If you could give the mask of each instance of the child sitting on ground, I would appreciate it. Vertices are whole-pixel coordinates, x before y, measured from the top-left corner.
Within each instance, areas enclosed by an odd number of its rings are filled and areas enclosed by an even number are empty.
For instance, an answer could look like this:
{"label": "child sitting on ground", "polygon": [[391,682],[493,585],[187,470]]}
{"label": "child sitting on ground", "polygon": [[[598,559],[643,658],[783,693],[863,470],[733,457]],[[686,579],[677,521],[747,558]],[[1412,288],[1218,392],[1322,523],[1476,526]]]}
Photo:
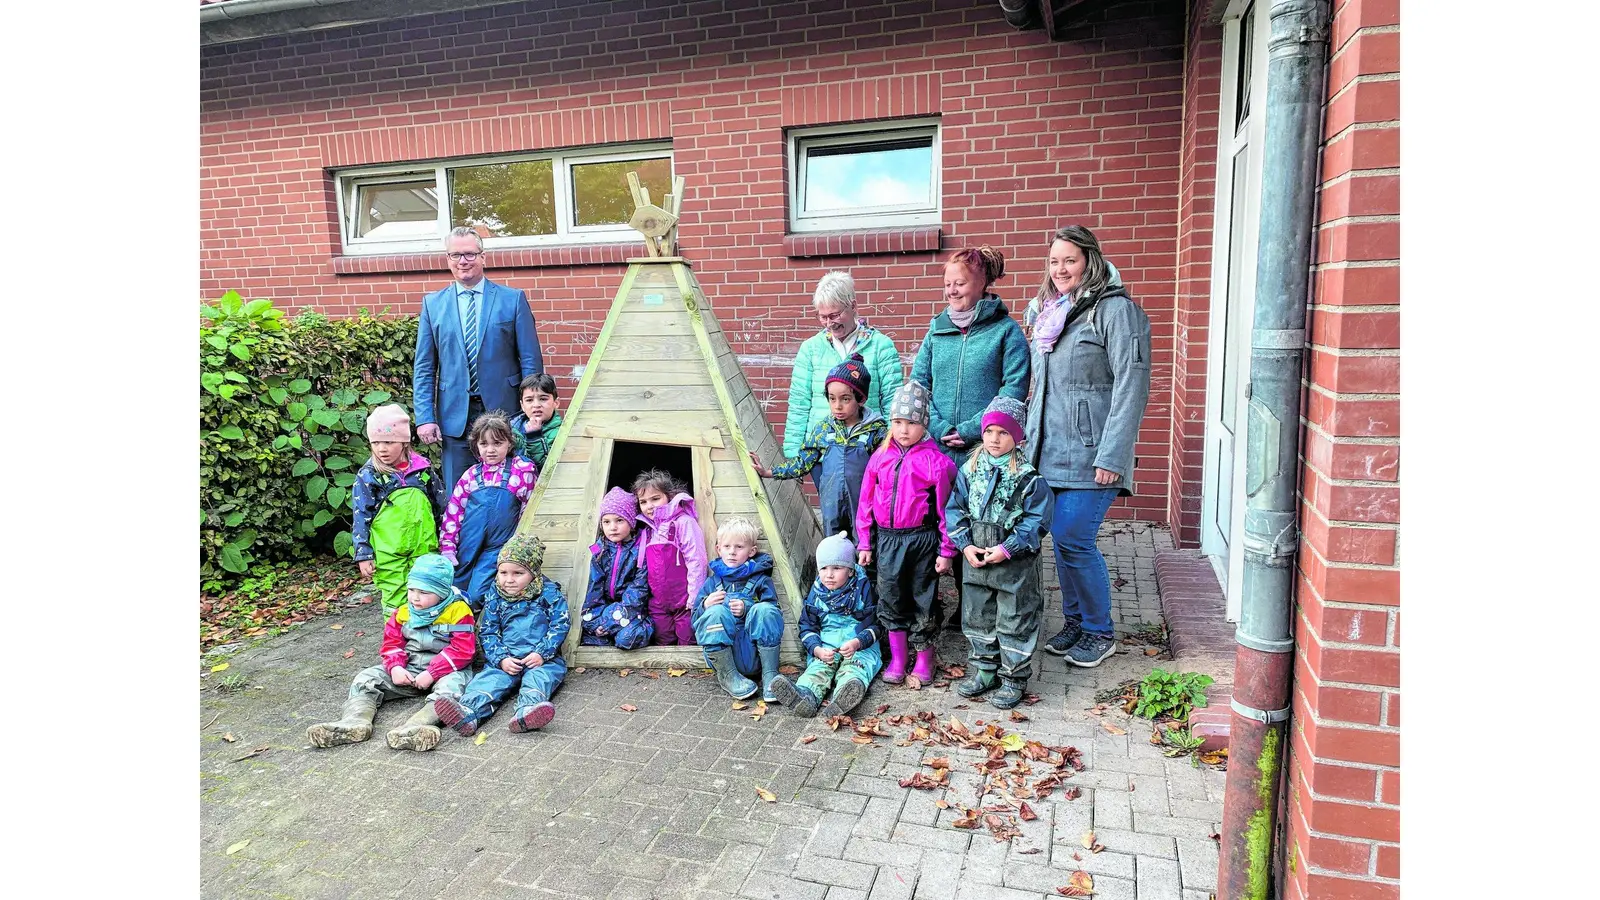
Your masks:
{"label": "child sitting on ground", "polygon": [[781,674],[773,680],[773,694],[798,717],[816,716],[823,697],[829,698],[822,710],[828,717],[847,714],[864,699],[868,687],[883,665],[878,639],[877,610],[872,585],[864,569],[857,564],[856,550],[844,531],[820,541],[816,551],[818,575],[804,600],[799,621],[800,638],[809,662],[796,684]]}
{"label": "child sitting on ground", "polygon": [[562,415],[557,406],[558,398],[556,383],[550,375],[540,373],[524,378],[520,385],[520,401],[521,413],[511,420],[511,429],[515,446],[514,453],[534,464],[536,472],[540,471],[563,423]]}
{"label": "child sitting on ground", "polygon": [[620,649],[631,650],[647,646],[655,631],[649,615],[650,587],[641,553],[642,545],[635,535],[634,526],[639,517],[639,503],[633,494],[619,487],[613,487],[600,502],[599,539],[590,547],[591,559],[588,586],[580,617],[581,643],[586,646],[615,646]]}
{"label": "child sitting on ground", "polygon": [[378,593],[385,618],[406,603],[406,579],[413,562],[423,554],[435,552],[438,544],[437,510],[442,506],[443,486],[440,477],[426,458],[412,451],[410,418],[402,407],[392,404],[375,408],[366,420],[366,432],[373,454],[360,469],[352,486],[353,520],[351,534],[355,559],[362,578],[371,580]]}
{"label": "child sitting on ground", "polygon": [[989,702],[998,709],[1012,709],[1023,699],[1037,642],[1043,601],[1040,591],[1038,557],[1042,536],[1050,526],[1053,504],[1053,491],[1017,447],[1025,438],[1026,405],[1017,400],[998,396],[990,403],[981,420],[982,442],[959,468],[945,516],[950,539],[966,560],[962,575],[962,627],[969,643],[970,673],[955,685],[962,697],[975,698],[999,686]]}
{"label": "child sitting on ground", "polygon": [[[775,701],[770,684],[778,677],[779,645],[784,625],[772,577],[774,565],[771,555],[758,551],[759,530],[753,522],[739,516],[726,520],[717,531],[718,558],[709,562],[710,573],[697,595],[692,611],[694,635],[719,683],[735,699],[746,699],[763,689],[766,702]],[[760,685],[748,679],[760,675]]]}
{"label": "child sitting on ground", "polygon": [[427,702],[402,725],[387,734],[390,748],[426,751],[434,749],[441,739],[433,702],[442,697],[460,697],[470,678],[469,666],[475,651],[474,616],[461,595],[452,585],[452,566],[441,554],[426,554],[418,558],[408,574],[408,601],[390,616],[385,626],[379,664],[362,671],[354,677],[339,720],[310,726],[306,735],[313,745],[320,748],[365,741],[371,737],[373,719],[380,704],[387,700],[427,695]]}
{"label": "child sitting on ground", "polygon": [[864,407],[872,379],[860,353],[830,370],[825,382],[825,389],[832,416],[818,422],[806,436],[798,456],[768,470],[752,451],[751,458],[754,469],[764,477],[776,479],[797,479],[821,466],[816,480],[821,506],[823,533],[830,534],[851,529],[859,501],[861,484],[871,454],[886,439],[888,422],[876,411]]}
{"label": "child sitting on ground", "polygon": [[910,380],[898,390],[891,406],[890,438],[872,456],[864,477],[856,521],[858,560],[863,567],[870,567],[876,555],[876,592],[880,622],[888,635],[890,658],[883,672],[884,681],[896,684],[906,681],[910,651],[915,649],[916,661],[910,674],[918,687],[933,680],[935,662],[935,644],[941,615],[937,596],[938,576],[950,573],[956,551],[948,536],[943,514],[955,475],[955,465],[927,432],[931,402],[929,388]]}
{"label": "child sitting on ground", "polygon": [[441,526],[439,551],[456,566],[455,585],[464,592],[475,613],[482,608],[483,596],[494,586],[499,548],[514,534],[524,505],[534,487],[537,473],[532,463],[513,454],[513,434],[510,423],[502,413],[490,411],[479,416],[470,427],[469,438],[481,461],[468,468],[453,488]]}
{"label": "child sitting on ground", "polygon": [[696,643],[689,610],[689,602],[697,596],[706,578],[707,562],[706,548],[695,505],[684,484],[666,471],[654,469],[639,474],[632,487],[640,506],[640,542],[650,590],[649,609],[654,629],[653,643],[660,645],[691,645]]}
{"label": "child sitting on ground", "polygon": [[564,678],[566,666],[560,654],[570,626],[567,601],[559,585],[541,574],[544,544],[534,535],[515,535],[499,550],[496,583],[486,596],[478,633],[487,666],[472,679],[459,698],[441,696],[433,702],[436,716],[463,736],[473,735],[510,693],[516,690],[515,715],[507,729],[514,734],[540,729],[554,718],[555,708],[549,700]]}

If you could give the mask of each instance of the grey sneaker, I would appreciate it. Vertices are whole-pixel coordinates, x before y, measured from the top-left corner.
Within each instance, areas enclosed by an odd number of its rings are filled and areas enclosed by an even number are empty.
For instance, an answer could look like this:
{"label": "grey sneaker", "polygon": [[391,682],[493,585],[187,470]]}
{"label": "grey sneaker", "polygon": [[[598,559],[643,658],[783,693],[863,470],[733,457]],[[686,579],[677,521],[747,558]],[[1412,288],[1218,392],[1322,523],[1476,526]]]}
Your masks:
{"label": "grey sneaker", "polygon": [[1063,628],[1046,642],[1044,648],[1046,652],[1056,656],[1065,656],[1073,645],[1083,634],[1080,621],[1068,618]]}
{"label": "grey sneaker", "polygon": [[1116,641],[1111,637],[1084,632],[1066,653],[1066,661],[1075,666],[1087,668],[1097,667],[1100,663],[1114,654],[1116,650]]}

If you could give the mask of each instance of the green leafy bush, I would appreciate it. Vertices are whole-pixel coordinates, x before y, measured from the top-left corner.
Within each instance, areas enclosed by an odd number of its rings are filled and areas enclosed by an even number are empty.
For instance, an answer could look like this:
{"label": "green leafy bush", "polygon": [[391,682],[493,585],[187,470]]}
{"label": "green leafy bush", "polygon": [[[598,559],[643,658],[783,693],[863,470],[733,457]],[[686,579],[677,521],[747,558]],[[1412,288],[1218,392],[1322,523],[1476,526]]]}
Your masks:
{"label": "green leafy bush", "polygon": [[328,548],[341,555],[350,553],[350,487],[370,452],[364,436],[365,415],[372,406],[393,401],[411,409],[411,374],[417,324],[415,317],[377,318],[363,310],[354,318],[335,320],[311,311],[289,320],[266,299],[246,301],[231,291],[213,305],[201,307],[200,444],[201,503],[200,518],[202,581],[214,587],[234,583],[258,561],[300,558]]}
{"label": "green leafy bush", "polygon": [[1139,694],[1134,713],[1148,719],[1154,719],[1166,714],[1180,721],[1186,721],[1192,709],[1207,706],[1204,694],[1205,688],[1212,684],[1214,679],[1207,675],[1191,672],[1179,674],[1157,668],[1151,671],[1139,684]]}

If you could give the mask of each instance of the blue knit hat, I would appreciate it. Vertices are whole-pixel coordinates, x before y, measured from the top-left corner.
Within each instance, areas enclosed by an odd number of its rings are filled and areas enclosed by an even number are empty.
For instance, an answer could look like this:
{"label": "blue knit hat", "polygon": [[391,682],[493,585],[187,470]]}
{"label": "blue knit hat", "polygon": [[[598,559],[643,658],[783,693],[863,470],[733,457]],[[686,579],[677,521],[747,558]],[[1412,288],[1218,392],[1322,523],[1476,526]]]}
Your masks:
{"label": "blue knit hat", "polygon": [[454,574],[454,566],[443,556],[436,553],[428,553],[417,558],[408,575],[407,586],[436,595],[443,601],[448,601],[452,596],[452,585]]}

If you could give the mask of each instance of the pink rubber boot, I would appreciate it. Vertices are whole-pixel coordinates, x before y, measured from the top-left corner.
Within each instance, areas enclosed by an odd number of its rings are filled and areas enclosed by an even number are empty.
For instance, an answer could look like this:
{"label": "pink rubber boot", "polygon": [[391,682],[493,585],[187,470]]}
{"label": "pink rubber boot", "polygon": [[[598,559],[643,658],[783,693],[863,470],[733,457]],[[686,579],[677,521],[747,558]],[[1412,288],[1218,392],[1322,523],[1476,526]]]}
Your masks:
{"label": "pink rubber boot", "polygon": [[931,645],[917,652],[915,664],[910,675],[923,685],[930,684],[934,678],[934,670],[936,662],[936,649]]}
{"label": "pink rubber boot", "polygon": [[910,656],[908,635],[907,631],[892,631],[888,634],[889,639],[890,659],[882,673],[883,680],[887,683],[898,684],[905,680],[908,661]]}

